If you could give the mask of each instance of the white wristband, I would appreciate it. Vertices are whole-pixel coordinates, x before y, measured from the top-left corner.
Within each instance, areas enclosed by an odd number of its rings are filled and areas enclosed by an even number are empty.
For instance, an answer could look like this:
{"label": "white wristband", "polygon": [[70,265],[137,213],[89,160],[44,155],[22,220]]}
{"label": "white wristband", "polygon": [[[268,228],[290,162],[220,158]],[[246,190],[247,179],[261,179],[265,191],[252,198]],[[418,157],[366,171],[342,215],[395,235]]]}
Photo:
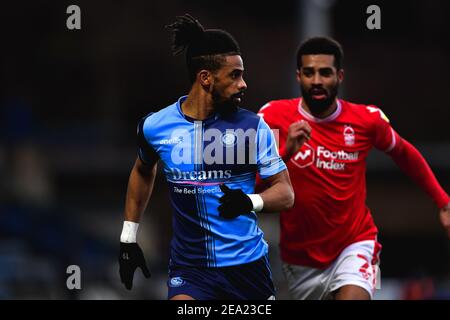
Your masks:
{"label": "white wristband", "polygon": [[252,201],[253,207],[253,211],[255,212],[259,212],[263,209],[264,203],[262,197],[258,194],[247,194],[247,195],[250,199]]}
{"label": "white wristband", "polygon": [[139,223],[137,223],[129,221],[124,221],[122,232],[120,238],[120,242],[125,243],[136,243],[137,232],[139,225]]}

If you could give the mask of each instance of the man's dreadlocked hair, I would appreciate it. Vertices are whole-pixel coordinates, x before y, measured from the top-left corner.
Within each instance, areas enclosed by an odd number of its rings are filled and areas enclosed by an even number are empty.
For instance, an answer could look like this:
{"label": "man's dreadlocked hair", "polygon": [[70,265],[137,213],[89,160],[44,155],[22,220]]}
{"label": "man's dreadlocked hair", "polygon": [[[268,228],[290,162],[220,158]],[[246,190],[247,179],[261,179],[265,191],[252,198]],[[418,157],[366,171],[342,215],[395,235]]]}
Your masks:
{"label": "man's dreadlocked hair", "polygon": [[173,33],[172,49],[174,55],[179,55],[186,50],[186,59],[191,83],[195,82],[198,71],[205,69],[214,72],[221,68],[226,56],[231,55],[240,55],[240,49],[238,44],[234,38],[226,31],[218,29],[204,29],[200,22],[188,14],[176,17],[176,21],[165,28],[171,29]]}

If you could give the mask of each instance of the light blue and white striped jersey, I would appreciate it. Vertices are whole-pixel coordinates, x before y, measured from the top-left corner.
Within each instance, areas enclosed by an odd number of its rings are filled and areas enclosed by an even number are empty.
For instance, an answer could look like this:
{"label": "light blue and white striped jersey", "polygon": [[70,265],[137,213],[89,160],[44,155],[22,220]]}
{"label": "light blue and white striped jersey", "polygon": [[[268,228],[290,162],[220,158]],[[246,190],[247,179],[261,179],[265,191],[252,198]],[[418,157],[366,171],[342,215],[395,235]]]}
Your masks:
{"label": "light blue and white striped jersey", "polygon": [[203,121],[197,121],[183,114],[181,105],[187,96],[183,96],[175,103],[155,113],[150,114],[143,118],[138,127],[139,146],[139,157],[145,163],[153,163],[157,158],[161,161],[168,184],[173,213],[173,233],[170,256],[172,264],[202,267],[220,267],[238,265],[255,261],[268,252],[268,246],[263,237],[263,233],[257,225],[257,217],[255,213],[243,214],[234,219],[228,220],[220,217],[218,211],[219,199],[223,194],[218,186],[224,183],[232,189],[239,188],[247,194],[254,193],[256,172],[264,179],[285,170],[286,166],[278,154],[276,142],[270,129],[262,118],[251,112],[240,108],[234,113],[227,115],[216,115]]}

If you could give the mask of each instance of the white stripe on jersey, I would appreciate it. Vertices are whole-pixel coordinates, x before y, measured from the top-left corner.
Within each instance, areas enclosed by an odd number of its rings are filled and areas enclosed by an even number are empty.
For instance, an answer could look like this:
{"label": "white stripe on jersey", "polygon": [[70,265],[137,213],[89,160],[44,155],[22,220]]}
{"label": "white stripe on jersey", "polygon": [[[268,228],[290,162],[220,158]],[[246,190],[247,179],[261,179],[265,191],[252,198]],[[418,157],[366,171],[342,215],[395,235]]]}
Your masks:
{"label": "white stripe on jersey", "polygon": [[389,152],[392,151],[396,144],[396,140],[395,133],[392,127],[389,129],[391,129],[392,139],[390,146],[385,150],[385,152]]}

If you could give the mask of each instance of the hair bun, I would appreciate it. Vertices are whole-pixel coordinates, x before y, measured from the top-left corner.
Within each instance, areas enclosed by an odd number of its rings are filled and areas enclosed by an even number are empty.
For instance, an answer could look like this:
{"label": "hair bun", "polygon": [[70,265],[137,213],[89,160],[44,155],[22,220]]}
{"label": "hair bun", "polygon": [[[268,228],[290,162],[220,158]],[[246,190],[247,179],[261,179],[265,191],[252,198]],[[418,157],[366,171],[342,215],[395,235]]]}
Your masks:
{"label": "hair bun", "polygon": [[182,16],[177,16],[175,22],[171,24],[166,26],[167,29],[171,29],[173,32],[172,50],[174,55],[177,55],[183,52],[189,45],[203,36],[205,30],[198,20],[197,20],[190,15],[186,14]]}

